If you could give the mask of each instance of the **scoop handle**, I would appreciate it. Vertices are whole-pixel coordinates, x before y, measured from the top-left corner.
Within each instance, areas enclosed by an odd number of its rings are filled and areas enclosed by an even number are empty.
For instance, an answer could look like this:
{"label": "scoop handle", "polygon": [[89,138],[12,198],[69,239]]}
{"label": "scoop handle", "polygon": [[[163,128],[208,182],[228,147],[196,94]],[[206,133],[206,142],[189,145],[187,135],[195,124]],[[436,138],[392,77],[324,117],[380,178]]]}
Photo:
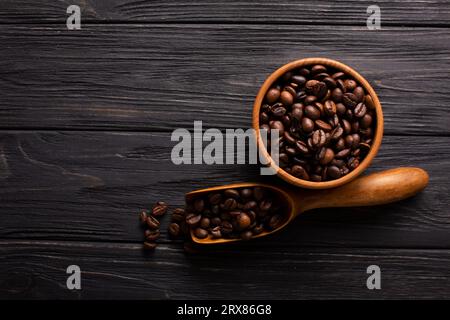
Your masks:
{"label": "scoop handle", "polygon": [[343,207],[368,206],[385,204],[405,199],[414,195],[421,191],[427,186],[429,179],[427,172],[420,168],[408,167],[401,167],[367,175],[356,179],[340,187],[320,191],[306,190],[295,194],[295,202],[297,206],[296,214],[312,209],[330,207]]}

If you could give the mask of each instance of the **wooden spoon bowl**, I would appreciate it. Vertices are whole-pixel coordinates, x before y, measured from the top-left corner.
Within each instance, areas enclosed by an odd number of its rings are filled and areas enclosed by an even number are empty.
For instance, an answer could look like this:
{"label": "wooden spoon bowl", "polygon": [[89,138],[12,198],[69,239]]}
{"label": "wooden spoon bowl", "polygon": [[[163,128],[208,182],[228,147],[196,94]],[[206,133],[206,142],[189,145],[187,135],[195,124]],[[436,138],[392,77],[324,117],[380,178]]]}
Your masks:
{"label": "wooden spoon bowl", "polygon": [[[186,195],[186,200],[190,200],[210,193],[232,188],[256,187],[257,186],[267,188],[284,200],[285,208],[286,212],[281,213],[285,218],[278,228],[271,231],[266,231],[253,237],[258,238],[266,236],[282,229],[301,213],[315,208],[368,206],[385,204],[401,200],[412,196],[424,189],[427,185],[429,180],[428,174],[424,170],[417,168],[404,167],[384,171],[360,177],[345,185],[337,188],[324,190],[309,190],[293,188],[289,188],[256,183],[244,183],[221,186],[191,192]],[[214,239],[209,236],[203,239],[197,238],[191,229],[191,237],[193,241],[199,244],[215,244],[236,242],[243,240],[236,238],[224,238]]]}
{"label": "wooden spoon bowl", "polygon": [[[370,164],[378,152],[383,136],[383,117],[382,108],[376,93],[367,80],[352,68],[340,62],[325,58],[308,58],[291,62],[278,69],[268,77],[260,89],[255,100],[253,110],[252,124],[256,134],[256,139],[259,150],[266,161],[279,177],[293,185],[310,189],[322,189],[338,187],[351,181],[361,174]],[[315,65],[320,64],[343,72],[354,78],[365,90],[371,97],[375,105],[376,121],[376,126],[372,144],[368,154],[356,169],[338,179],[324,182],[315,182],[300,179],[288,173],[279,167],[271,157],[266,148],[261,138],[259,127],[260,110],[267,92],[272,86],[282,75],[291,70],[307,66]]]}

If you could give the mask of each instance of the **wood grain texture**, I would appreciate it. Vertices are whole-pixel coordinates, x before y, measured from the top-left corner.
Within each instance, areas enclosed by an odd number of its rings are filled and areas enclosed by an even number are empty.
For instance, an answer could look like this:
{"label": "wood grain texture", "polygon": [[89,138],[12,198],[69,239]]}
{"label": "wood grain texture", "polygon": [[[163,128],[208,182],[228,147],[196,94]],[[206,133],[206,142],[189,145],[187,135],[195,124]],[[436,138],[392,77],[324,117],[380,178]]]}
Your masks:
{"label": "wood grain texture", "polygon": [[[0,298],[55,299],[242,299],[315,299],[334,299],[357,298],[376,299],[450,298],[450,250],[361,249],[357,250],[335,249],[332,253],[328,250],[310,248],[275,246],[270,247],[230,249],[225,247],[216,252],[202,252],[186,255],[178,245],[162,245],[152,254],[145,254],[140,245],[120,244],[25,241],[1,241],[0,246]],[[66,287],[66,268],[73,263],[81,267],[81,290],[69,291]],[[367,267],[373,264],[380,266],[382,274],[382,290],[368,290],[366,286]]]}
{"label": "wood grain texture", "polygon": [[205,22],[238,23],[250,22],[254,23],[319,24],[329,24],[338,25],[347,24],[365,26],[368,15],[366,10],[369,5],[377,4],[381,9],[382,25],[450,25],[450,4],[444,0],[415,0],[411,1],[399,0],[379,0],[375,2],[371,1],[351,0],[333,1],[327,0],[315,1],[311,0],[293,1],[282,0],[278,1],[263,0],[253,1],[232,0],[228,1],[212,1],[202,0],[198,1],[162,0],[67,0],[60,1],[44,0],[23,0],[19,2],[14,0],[2,0],[0,7],[0,22],[5,23],[32,22],[64,22],[66,18],[66,8],[72,4],[78,4],[82,10],[82,18],[84,22],[100,21],[155,22]]}
{"label": "wood grain texture", "polygon": [[[229,183],[248,181],[282,182],[274,176],[260,178],[257,165],[173,165],[170,159],[171,148],[176,142],[170,142],[170,133],[48,132],[3,132],[0,137],[0,239],[41,239],[126,242],[138,243],[143,240],[138,221],[139,210],[147,207],[159,200],[165,200],[174,207],[183,205],[184,193],[196,189]],[[450,224],[448,172],[450,168],[450,137],[385,137],[379,154],[369,171],[391,168],[398,166],[418,166],[427,170],[431,176],[430,184],[424,192],[413,198],[394,204],[377,207],[315,210],[298,217],[296,221],[280,234],[255,242],[254,246],[265,246],[277,243],[287,246],[377,247],[434,248],[450,248]],[[166,230],[168,222],[168,216],[162,221],[162,231]],[[170,241],[163,231],[163,242]]]}
{"label": "wood grain texture", "polygon": [[450,29],[386,28],[375,32],[356,27],[216,25],[88,25],[80,31],[67,31],[63,26],[27,25],[23,26],[3,26],[0,32],[2,59],[0,63],[0,127],[14,129],[18,128],[165,131],[180,127],[191,127],[194,120],[204,120],[204,127],[233,128],[250,126],[252,104],[259,87],[271,72],[288,61],[311,56],[324,56],[340,60],[355,68],[370,81],[379,96],[384,109],[386,134],[413,135],[450,135],[450,114],[447,107],[450,103],[448,74],[450,70]]}

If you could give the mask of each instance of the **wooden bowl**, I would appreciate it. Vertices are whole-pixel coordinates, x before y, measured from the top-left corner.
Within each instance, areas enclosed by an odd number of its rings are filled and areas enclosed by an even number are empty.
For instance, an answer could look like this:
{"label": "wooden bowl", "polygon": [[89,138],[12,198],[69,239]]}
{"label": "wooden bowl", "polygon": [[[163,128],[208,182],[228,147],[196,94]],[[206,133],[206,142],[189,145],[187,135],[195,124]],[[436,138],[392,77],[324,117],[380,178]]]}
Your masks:
{"label": "wooden bowl", "polygon": [[[377,153],[381,144],[383,133],[383,119],[382,108],[378,98],[374,90],[365,78],[353,69],[342,63],[331,59],[323,58],[307,58],[288,63],[275,71],[268,77],[260,89],[254,103],[252,124],[256,134],[257,145],[262,155],[279,177],[293,185],[310,189],[322,189],[338,187],[351,181],[361,174],[370,164]],[[366,93],[370,95],[375,105],[376,119],[376,126],[372,144],[368,154],[356,169],[338,179],[324,182],[316,182],[300,179],[288,173],[279,167],[272,159],[265,146],[260,136],[259,123],[260,109],[264,100],[266,93],[279,78],[288,71],[306,66],[316,65],[319,64],[344,72],[352,77],[365,89]]]}

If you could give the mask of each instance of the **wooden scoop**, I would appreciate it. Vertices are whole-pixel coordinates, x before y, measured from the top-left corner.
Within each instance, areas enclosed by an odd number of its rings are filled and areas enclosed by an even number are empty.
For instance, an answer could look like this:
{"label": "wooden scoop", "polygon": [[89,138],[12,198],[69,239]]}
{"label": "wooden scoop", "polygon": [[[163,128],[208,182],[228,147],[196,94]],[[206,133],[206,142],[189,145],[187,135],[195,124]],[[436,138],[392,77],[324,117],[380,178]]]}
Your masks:
{"label": "wooden scoop", "polygon": [[[420,168],[404,167],[384,171],[357,178],[347,184],[333,189],[317,190],[308,190],[275,186],[257,183],[241,183],[210,188],[191,192],[185,195],[187,200],[212,192],[233,188],[256,187],[258,186],[267,188],[278,194],[281,199],[285,199],[287,212],[282,214],[286,217],[284,222],[276,229],[271,231],[266,231],[252,238],[259,238],[277,232],[291,222],[299,214],[311,209],[331,207],[347,207],[368,206],[385,204],[405,199],[414,195],[422,190],[427,186],[429,179],[428,173]],[[199,244],[215,244],[242,241],[238,238],[229,239],[225,238],[214,239],[209,236],[203,239],[197,238],[191,229],[191,237],[193,241]]]}

